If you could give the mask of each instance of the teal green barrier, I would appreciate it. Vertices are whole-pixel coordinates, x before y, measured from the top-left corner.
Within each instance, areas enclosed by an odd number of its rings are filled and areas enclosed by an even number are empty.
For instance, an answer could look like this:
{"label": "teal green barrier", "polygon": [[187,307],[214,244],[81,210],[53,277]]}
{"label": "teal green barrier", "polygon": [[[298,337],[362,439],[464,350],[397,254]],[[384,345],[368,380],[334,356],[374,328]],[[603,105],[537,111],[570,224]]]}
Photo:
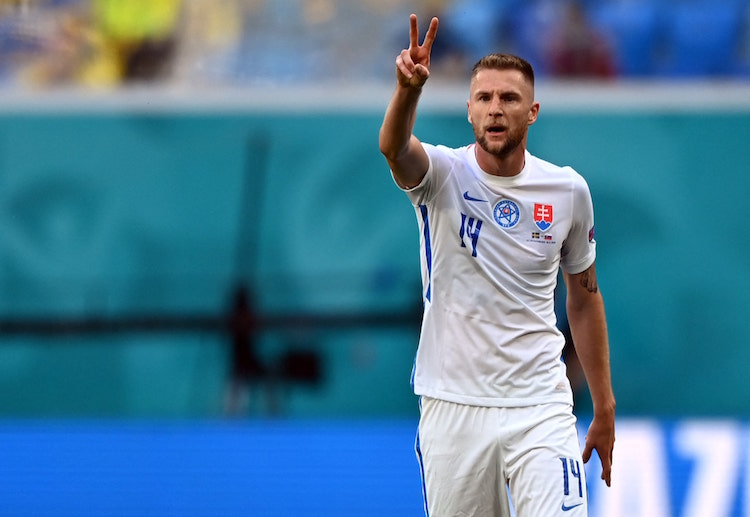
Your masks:
{"label": "teal green barrier", "polygon": [[[0,314],[1,318],[205,314],[222,316],[237,280],[253,284],[261,313],[354,314],[373,311],[412,312],[419,295],[418,233],[411,205],[392,183],[376,143],[381,114],[70,113],[0,115]],[[571,164],[588,179],[595,203],[599,252],[597,267],[607,306],[615,387],[622,413],[750,415],[750,400],[744,396],[744,364],[750,364],[750,349],[743,321],[750,286],[746,218],[748,114],[668,113],[619,113],[593,114],[546,113],[531,130],[529,148],[538,156],[560,164]],[[0,336],[0,413],[10,415],[55,415],[193,416],[221,414],[227,366],[226,334],[127,334],[61,337]],[[416,342],[416,330],[372,325],[368,328],[290,332],[262,338],[262,353],[274,358],[290,339],[319,349],[325,374],[318,387],[291,387],[283,393],[283,411],[293,415],[414,415],[417,405],[407,386]],[[461,146],[472,138],[468,124],[461,114],[425,113],[416,130],[423,140]]]}

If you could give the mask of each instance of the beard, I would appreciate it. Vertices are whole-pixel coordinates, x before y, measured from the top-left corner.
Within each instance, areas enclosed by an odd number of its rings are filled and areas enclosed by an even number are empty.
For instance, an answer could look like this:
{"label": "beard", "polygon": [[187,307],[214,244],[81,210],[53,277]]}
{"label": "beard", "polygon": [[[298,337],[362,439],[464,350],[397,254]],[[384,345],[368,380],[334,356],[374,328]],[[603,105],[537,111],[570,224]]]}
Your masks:
{"label": "beard", "polygon": [[504,159],[511,155],[522,143],[526,132],[522,129],[507,129],[505,141],[497,143],[495,142],[490,143],[483,132],[480,132],[480,129],[474,128],[475,137],[478,145],[486,152],[500,159]]}

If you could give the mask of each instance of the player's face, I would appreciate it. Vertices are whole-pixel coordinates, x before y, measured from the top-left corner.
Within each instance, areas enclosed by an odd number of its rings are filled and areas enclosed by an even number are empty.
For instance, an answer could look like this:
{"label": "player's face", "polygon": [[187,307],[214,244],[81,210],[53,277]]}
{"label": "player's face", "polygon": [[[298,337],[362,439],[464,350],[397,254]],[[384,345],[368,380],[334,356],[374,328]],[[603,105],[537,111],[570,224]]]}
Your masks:
{"label": "player's face", "polygon": [[473,128],[478,145],[488,153],[502,159],[510,155],[523,146],[529,126],[535,122],[540,104],[534,102],[534,88],[524,77],[520,71],[512,70],[483,69],[479,71],[471,81],[470,96],[468,103],[468,118]]}

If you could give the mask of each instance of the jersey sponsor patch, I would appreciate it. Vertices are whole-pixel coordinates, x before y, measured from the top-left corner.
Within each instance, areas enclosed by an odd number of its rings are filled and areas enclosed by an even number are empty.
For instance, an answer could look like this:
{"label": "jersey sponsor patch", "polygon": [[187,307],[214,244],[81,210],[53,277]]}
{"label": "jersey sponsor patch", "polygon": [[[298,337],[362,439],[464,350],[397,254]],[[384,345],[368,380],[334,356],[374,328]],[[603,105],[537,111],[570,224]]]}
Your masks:
{"label": "jersey sponsor patch", "polygon": [[551,225],[553,221],[553,206],[545,204],[535,203],[534,206],[534,221],[536,225],[540,230],[544,231],[548,230]]}
{"label": "jersey sponsor patch", "polygon": [[592,227],[589,231],[588,238],[589,242],[593,242],[595,237],[595,230],[593,226]]}
{"label": "jersey sponsor patch", "polygon": [[517,224],[520,218],[520,213],[518,205],[514,202],[510,200],[505,199],[498,202],[494,207],[493,214],[496,221],[502,228],[511,228]]}

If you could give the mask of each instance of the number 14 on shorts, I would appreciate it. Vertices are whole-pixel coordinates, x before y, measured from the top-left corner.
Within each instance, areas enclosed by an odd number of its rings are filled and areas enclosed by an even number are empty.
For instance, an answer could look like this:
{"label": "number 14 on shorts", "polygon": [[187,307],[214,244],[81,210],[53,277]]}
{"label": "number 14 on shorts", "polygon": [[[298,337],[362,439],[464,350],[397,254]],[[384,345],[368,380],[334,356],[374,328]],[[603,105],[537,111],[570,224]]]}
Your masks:
{"label": "number 14 on shorts", "polygon": [[562,511],[568,511],[583,505],[583,485],[580,462],[574,459],[570,458],[561,457],[560,460],[562,464],[563,476],[563,493],[564,497],[562,507]]}

